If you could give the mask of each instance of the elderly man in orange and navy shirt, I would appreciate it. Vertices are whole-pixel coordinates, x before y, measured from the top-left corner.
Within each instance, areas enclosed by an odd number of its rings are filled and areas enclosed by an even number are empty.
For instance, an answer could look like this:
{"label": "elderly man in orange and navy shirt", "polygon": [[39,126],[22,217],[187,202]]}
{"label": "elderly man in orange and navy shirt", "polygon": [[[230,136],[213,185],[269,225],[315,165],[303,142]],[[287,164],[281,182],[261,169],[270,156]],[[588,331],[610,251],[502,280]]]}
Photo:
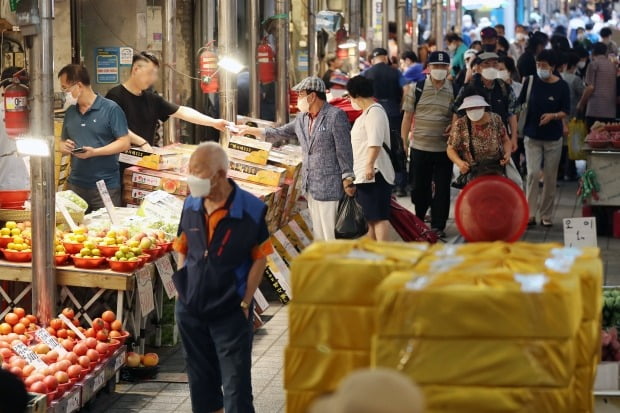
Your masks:
{"label": "elderly man in orange and navy shirt", "polygon": [[273,252],[265,220],[266,206],[258,199],[240,188],[227,177],[228,159],[224,150],[217,143],[204,143],[199,146],[190,159],[188,182],[191,194],[185,202],[179,229],[179,236],[175,242],[175,249],[179,254],[179,270],[172,277],[178,292],[176,308],[177,321],[186,357],[193,412],[254,413],[251,380],[251,353],[253,333],[253,296],[263,276],[267,256]]}

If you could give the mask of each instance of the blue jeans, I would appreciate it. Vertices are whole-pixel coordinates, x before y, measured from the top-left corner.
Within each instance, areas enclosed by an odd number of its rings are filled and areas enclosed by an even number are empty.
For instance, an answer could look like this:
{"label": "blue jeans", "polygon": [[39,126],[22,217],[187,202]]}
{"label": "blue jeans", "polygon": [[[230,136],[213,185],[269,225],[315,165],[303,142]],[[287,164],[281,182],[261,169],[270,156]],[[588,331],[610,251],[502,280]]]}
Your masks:
{"label": "blue jeans", "polygon": [[192,411],[199,413],[208,413],[217,411],[224,407],[226,413],[254,413],[251,378],[251,354],[253,334],[252,316],[248,321],[241,308],[230,314],[213,319],[208,319],[194,313],[177,299],[176,306],[177,323],[185,352],[189,382]]}

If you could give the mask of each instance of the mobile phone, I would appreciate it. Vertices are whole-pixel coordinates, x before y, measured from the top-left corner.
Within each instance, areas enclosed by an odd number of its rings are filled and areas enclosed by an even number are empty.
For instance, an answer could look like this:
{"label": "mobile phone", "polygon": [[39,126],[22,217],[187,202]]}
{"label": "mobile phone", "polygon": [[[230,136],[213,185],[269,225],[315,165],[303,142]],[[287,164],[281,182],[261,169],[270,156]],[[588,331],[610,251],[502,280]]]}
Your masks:
{"label": "mobile phone", "polygon": [[76,148],[71,151],[74,154],[83,153],[87,151],[82,147],[78,147],[80,148]]}

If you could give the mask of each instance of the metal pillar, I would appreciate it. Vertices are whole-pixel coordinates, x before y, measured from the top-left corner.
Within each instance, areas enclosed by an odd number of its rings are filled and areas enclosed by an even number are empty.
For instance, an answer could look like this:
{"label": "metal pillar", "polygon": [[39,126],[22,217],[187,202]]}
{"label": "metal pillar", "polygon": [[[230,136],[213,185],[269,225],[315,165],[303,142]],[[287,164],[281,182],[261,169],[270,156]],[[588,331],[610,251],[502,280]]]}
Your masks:
{"label": "metal pillar", "polygon": [[412,0],[411,16],[412,20],[412,49],[417,55],[418,49],[418,41],[419,37],[418,26],[418,0]]}
{"label": "metal pillar", "polygon": [[277,22],[277,70],[276,93],[276,122],[279,126],[289,122],[289,77],[288,73],[289,49],[289,28],[290,0],[275,0],[275,14],[278,16],[287,16],[285,17],[280,17]]}
{"label": "metal pillar", "polygon": [[30,53],[30,85],[33,99],[31,103],[31,131],[33,136],[45,139],[50,148],[50,157],[30,157],[31,176],[32,230],[33,243],[32,266],[33,310],[39,320],[46,321],[56,316],[56,294],[57,290],[55,273],[54,250],[55,226],[55,180],[54,169],[53,84],[53,0],[40,0],[39,4],[41,33],[34,36]]}
{"label": "metal pillar", "polygon": [[308,53],[309,67],[308,76],[318,76],[319,70],[319,65],[317,51],[317,44],[316,21],[316,12],[318,11],[317,4],[317,0],[308,0],[307,12],[308,14]]}
{"label": "metal pillar", "polygon": [[[220,59],[224,57],[231,57],[235,55],[237,48],[237,0],[220,0],[218,4],[218,50]],[[220,89],[220,118],[236,123],[237,113],[237,75],[224,69],[219,69]],[[227,148],[228,140],[228,132],[220,132],[220,143]]]}
{"label": "metal pillar", "polygon": [[432,31],[434,34],[437,46],[437,50],[444,50],[443,45],[444,41],[443,36],[444,31],[443,28],[443,7],[442,0],[433,0],[431,4],[432,4],[432,10],[433,20]]}
{"label": "metal pillar", "polygon": [[405,14],[406,0],[397,0],[396,15],[396,24],[397,28],[396,39],[398,46],[398,50],[400,56],[405,49],[404,39],[405,27]]}
{"label": "metal pillar", "polygon": [[455,12],[456,16],[455,23],[455,32],[460,34],[460,35],[464,34],[462,32],[462,23],[463,13],[462,4],[462,0],[455,0]]}
{"label": "metal pillar", "polygon": [[388,0],[382,0],[382,34],[381,43],[380,47],[385,48],[389,52],[388,48],[389,44],[389,13]]}
{"label": "metal pillar", "polygon": [[[167,65],[171,65],[172,67],[176,67],[176,43],[175,39],[176,29],[176,0],[164,0],[164,32],[163,55],[164,67],[163,76],[164,98],[171,102],[176,102],[176,91],[174,73]],[[177,123],[175,118],[171,118],[165,123],[164,130],[164,145],[168,145],[177,141],[176,130]]]}
{"label": "metal pillar", "polygon": [[359,47],[361,23],[361,0],[349,0],[349,38],[355,42],[355,46],[353,49],[353,55],[349,55],[351,61],[352,59],[351,75],[355,75],[359,74],[359,55],[360,57]]}
{"label": "metal pillar", "polygon": [[373,9],[374,0],[364,0],[364,23],[365,33],[366,49],[368,56],[373,49],[374,31],[374,22],[373,17],[374,7]]}
{"label": "metal pillar", "polygon": [[260,87],[258,75],[258,66],[256,63],[256,49],[258,45],[260,28],[259,5],[259,0],[249,0],[249,42],[250,44],[247,64],[249,68],[250,79],[249,86],[249,116],[256,118],[260,118]]}
{"label": "metal pillar", "polygon": [[443,27],[445,27],[446,32],[450,32],[453,25],[452,20],[451,6],[452,0],[446,0],[445,13],[445,23]]}

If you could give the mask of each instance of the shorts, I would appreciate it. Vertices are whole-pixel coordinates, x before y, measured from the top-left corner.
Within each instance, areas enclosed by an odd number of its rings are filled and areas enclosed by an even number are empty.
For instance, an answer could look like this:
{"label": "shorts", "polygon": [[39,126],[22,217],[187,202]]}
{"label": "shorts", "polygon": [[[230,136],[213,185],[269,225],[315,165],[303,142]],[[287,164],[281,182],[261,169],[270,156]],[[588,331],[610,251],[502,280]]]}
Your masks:
{"label": "shorts", "polygon": [[375,183],[364,183],[356,185],[357,189],[356,198],[362,209],[365,217],[367,221],[381,221],[389,219],[391,198],[392,194],[392,185],[386,182],[381,173],[377,172],[375,176]]}

